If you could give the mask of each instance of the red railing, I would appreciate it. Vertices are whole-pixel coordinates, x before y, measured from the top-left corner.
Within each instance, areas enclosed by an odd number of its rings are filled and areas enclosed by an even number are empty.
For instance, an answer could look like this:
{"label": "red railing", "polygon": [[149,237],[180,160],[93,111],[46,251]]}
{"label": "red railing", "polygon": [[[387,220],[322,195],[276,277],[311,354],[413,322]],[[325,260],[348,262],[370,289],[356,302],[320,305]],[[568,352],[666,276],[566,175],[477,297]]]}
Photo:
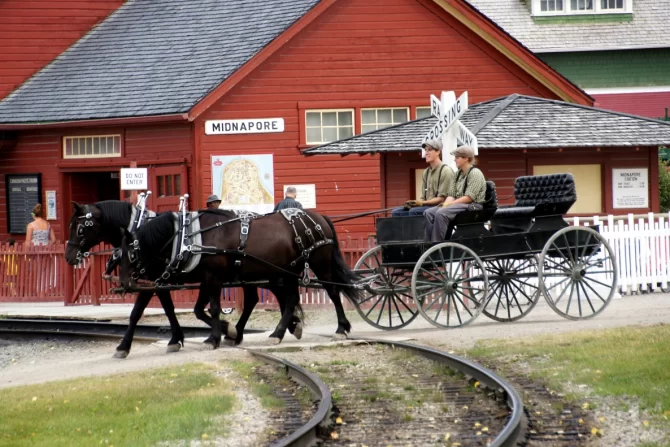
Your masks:
{"label": "red railing", "polygon": [[[123,296],[109,293],[113,285],[109,282],[102,279],[109,253],[94,254],[75,267],[68,266],[64,257],[65,244],[59,243],[48,246],[35,246],[18,243],[11,246],[7,243],[0,243],[0,302],[37,302],[62,301],[67,305],[117,303],[134,303],[134,295]],[[340,247],[346,262],[353,267],[358,259],[375,243],[373,238],[347,238],[340,241]],[[301,303],[307,307],[316,307],[329,306],[330,302],[324,290],[301,288]],[[176,307],[192,307],[197,298],[197,290],[172,291],[172,298]],[[223,291],[222,307],[241,307],[243,294],[241,288],[230,288]],[[269,290],[259,289],[260,308],[278,308],[276,298]],[[111,249],[110,245],[101,244],[90,251],[95,252]],[[160,306],[157,300],[152,300],[151,306]]]}

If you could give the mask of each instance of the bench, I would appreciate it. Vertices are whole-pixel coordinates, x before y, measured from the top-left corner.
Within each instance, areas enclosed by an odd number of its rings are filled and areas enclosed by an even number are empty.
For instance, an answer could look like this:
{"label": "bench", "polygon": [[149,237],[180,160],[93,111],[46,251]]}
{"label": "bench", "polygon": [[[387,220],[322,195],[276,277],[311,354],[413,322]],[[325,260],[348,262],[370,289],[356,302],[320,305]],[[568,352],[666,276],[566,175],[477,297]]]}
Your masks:
{"label": "bench", "polygon": [[[493,234],[504,234],[529,230],[537,220],[539,225],[564,226],[563,217],[577,200],[576,189],[573,175],[568,173],[536,176],[523,176],[516,179],[514,189],[514,194],[516,201],[515,205],[499,207],[491,218],[491,229]],[[560,222],[556,219],[560,217]]]}
{"label": "bench", "polygon": [[455,219],[451,222],[447,232],[447,240],[456,240],[462,238],[473,237],[477,237],[481,235],[490,235],[491,233],[486,229],[485,225],[497,211],[498,205],[497,193],[495,183],[491,181],[486,181],[486,187],[485,200],[482,210],[465,211],[456,215]]}

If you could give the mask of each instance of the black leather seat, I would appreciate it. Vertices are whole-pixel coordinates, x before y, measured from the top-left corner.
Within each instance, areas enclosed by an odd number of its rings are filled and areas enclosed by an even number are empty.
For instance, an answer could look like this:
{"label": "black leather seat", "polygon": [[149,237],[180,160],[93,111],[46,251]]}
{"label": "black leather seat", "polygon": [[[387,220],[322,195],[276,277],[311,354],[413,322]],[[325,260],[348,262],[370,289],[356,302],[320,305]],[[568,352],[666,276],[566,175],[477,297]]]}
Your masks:
{"label": "black leather seat", "polygon": [[568,173],[535,176],[523,176],[516,179],[514,193],[516,200],[515,205],[498,208],[491,220],[492,230],[494,234],[522,231],[527,231],[532,222],[533,218],[545,216],[562,215],[566,214],[577,199],[576,188],[573,175]]}

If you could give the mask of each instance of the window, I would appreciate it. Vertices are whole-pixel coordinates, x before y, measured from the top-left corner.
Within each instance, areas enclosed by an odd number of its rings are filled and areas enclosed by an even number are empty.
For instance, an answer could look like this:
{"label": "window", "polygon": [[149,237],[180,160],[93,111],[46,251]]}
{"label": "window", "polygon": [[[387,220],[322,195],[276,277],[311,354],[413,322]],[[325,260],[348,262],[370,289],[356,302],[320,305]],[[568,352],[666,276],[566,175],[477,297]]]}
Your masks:
{"label": "window", "polygon": [[171,174],[169,175],[156,175],[157,191],[157,197],[176,196],[181,196],[181,174]]}
{"label": "window", "polygon": [[563,7],[563,0],[541,0],[540,2],[541,12],[555,12],[557,11],[562,12],[564,8]]}
{"label": "window", "polygon": [[535,165],[533,169],[533,175],[542,175],[560,173],[570,173],[574,176],[577,195],[577,202],[569,209],[569,214],[584,214],[603,213],[602,200],[601,164],[590,164],[588,165]]}
{"label": "window", "polygon": [[361,131],[364,133],[402,123],[408,121],[409,112],[409,108],[382,108],[378,109],[362,109]]}
{"label": "window", "polygon": [[601,0],[601,6],[600,4],[601,9],[606,10],[623,10],[624,8],[624,0]]}
{"label": "window", "polygon": [[103,135],[101,136],[89,136],[63,137],[63,158],[90,158],[113,157],[121,157],[121,135]]}
{"label": "window", "polygon": [[306,111],[306,144],[322,144],[350,137],[354,135],[354,124],[353,122],[354,110],[322,110],[320,111]]}
{"label": "window", "polygon": [[595,14],[632,13],[632,6],[633,0],[532,0],[532,9],[533,15],[538,16],[572,15],[587,14]]}
{"label": "window", "polygon": [[431,107],[417,107],[416,110],[416,117],[417,119],[424,118],[430,116],[431,116]]}

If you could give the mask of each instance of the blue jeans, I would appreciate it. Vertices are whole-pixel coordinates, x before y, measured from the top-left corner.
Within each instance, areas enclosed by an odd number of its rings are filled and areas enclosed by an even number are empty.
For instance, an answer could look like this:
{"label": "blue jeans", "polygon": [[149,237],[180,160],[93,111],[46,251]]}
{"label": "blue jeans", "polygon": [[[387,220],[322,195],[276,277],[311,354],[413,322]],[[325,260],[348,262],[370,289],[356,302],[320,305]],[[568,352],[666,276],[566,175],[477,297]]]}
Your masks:
{"label": "blue jeans", "polygon": [[392,217],[418,216],[423,215],[425,211],[432,207],[428,206],[421,206],[419,207],[414,207],[409,210],[405,210],[404,207],[399,207],[392,210]]}

